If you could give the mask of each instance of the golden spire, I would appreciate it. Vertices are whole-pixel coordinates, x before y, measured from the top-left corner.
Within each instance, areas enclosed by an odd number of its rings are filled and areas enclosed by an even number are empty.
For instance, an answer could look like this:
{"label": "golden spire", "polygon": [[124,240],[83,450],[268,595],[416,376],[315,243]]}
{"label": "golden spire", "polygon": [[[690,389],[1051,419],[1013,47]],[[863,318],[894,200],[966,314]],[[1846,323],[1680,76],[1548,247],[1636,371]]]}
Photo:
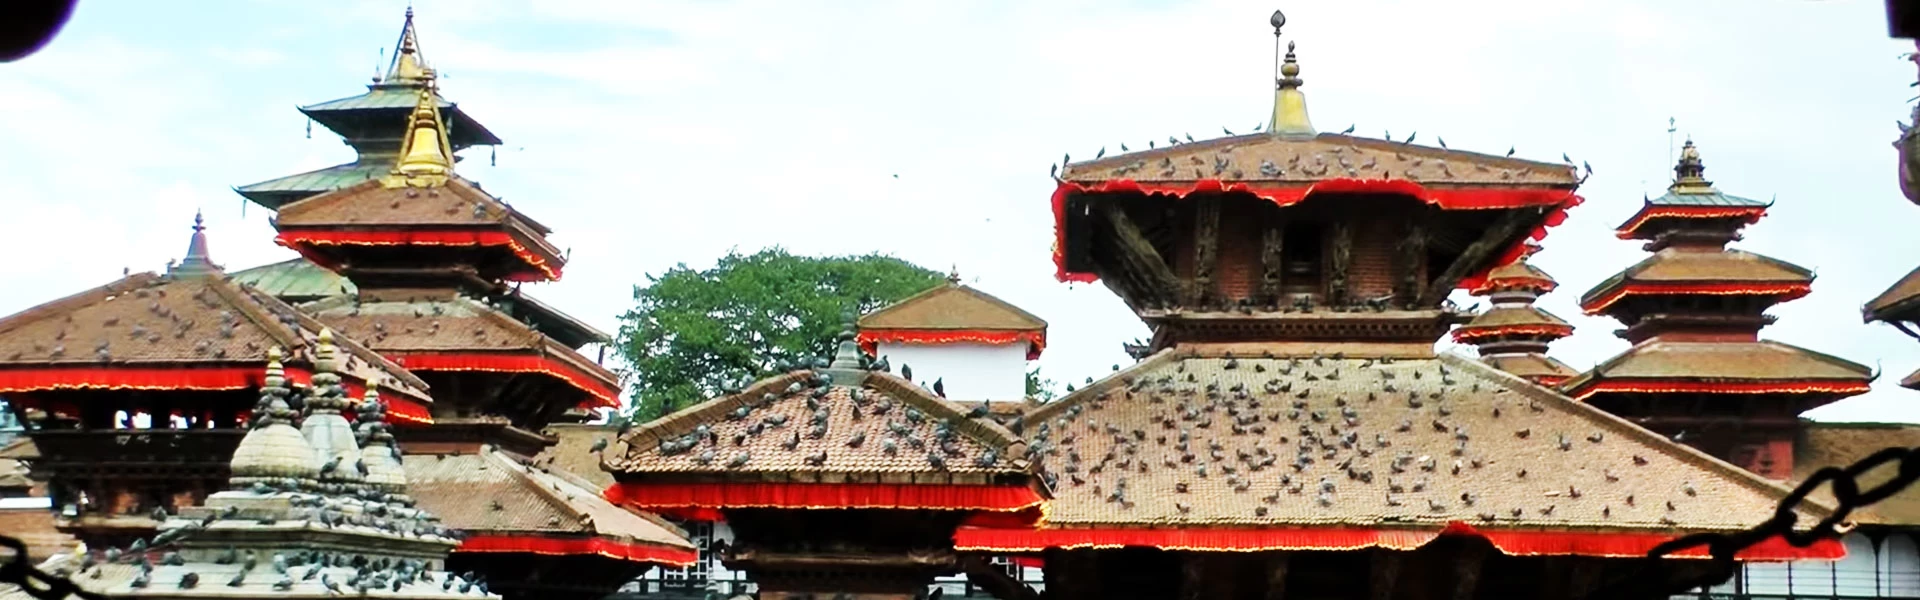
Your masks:
{"label": "golden spire", "polygon": [[1697,148],[1689,136],[1681,150],[1680,156],[1674,168],[1675,178],[1669,189],[1672,193],[1685,194],[1710,194],[1716,191],[1712,186],[1712,182],[1704,179],[1704,164]]}
{"label": "golden spire", "polygon": [[402,31],[395,47],[395,55],[385,75],[379,82],[385,84],[415,84],[431,80],[433,76],[432,70],[426,66],[423,58],[420,53],[413,18],[413,9],[409,6],[406,12]]}
{"label": "golden spire", "polygon": [[[1268,130],[1274,137],[1310,137],[1316,134],[1309,120],[1304,94],[1299,89],[1304,82],[1299,76],[1300,68],[1294,52],[1295,46],[1290,40],[1287,44],[1283,62],[1277,66],[1273,111]],[[1277,56],[1281,30],[1287,20],[1282,12],[1276,10],[1269,21],[1274,27]]]}
{"label": "golden spire", "polygon": [[444,185],[453,172],[454,159],[447,129],[440,113],[431,71],[428,71],[428,77],[419,92],[419,98],[408,118],[408,130],[403,139],[398,162],[393,172],[382,182],[388,187],[433,187]]}

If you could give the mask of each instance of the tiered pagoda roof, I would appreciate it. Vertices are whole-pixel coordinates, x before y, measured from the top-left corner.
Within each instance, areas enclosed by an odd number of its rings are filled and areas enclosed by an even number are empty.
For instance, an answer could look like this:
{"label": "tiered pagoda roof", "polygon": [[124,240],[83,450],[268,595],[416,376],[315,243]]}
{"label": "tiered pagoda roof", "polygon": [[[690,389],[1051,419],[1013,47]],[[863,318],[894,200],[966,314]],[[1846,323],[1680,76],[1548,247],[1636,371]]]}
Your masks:
{"label": "tiered pagoda roof", "polygon": [[[197,218],[187,257],[164,274],[136,273],[95,289],[43,304],[0,320],[0,393],[19,394],[23,406],[35,406],[34,394],[72,390],[239,390],[257,387],[269,352],[279,348],[288,352],[289,377],[302,386],[310,378],[314,350],[325,325],[271,296],[234,282],[207,258],[204,229]],[[370,384],[388,389],[397,419],[429,423],[427,384],[366,346],[343,340],[339,346],[346,353],[340,368],[352,390],[363,390]]]}
{"label": "tiered pagoda roof", "polygon": [[[1769,515],[1785,490],[1771,482],[1471,359],[1408,348],[1363,358],[1269,351],[1253,346],[1169,349],[1027,415],[1023,426],[1033,458],[1054,491],[1046,523],[1038,530],[964,528],[956,541],[962,550],[1029,552],[1047,548],[1142,546],[1203,551],[1413,549],[1444,535],[1477,535],[1511,555],[1636,556],[1682,532],[1740,530]],[[1796,550],[1777,541],[1753,550],[1750,558],[1837,556],[1838,547]]]}
{"label": "tiered pagoda roof", "polygon": [[[301,112],[341,136],[358,154],[356,161],[309,172],[286,176],[235,188],[241,195],[269,209],[274,209],[300,199],[367,181],[380,179],[388,175],[406,129],[399,125],[416,106],[420,91],[428,87],[433,75],[421,51],[412,12],[409,8],[394,54],[384,74],[377,76],[364,94],[300,107]],[[453,103],[435,94],[434,103],[446,116],[452,127],[448,139],[451,149],[456,150],[476,145],[499,145],[501,140]]]}
{"label": "tiered pagoda roof", "polygon": [[[1910,336],[1920,337],[1920,304],[1920,268],[1916,268],[1866,304],[1863,308],[1864,319],[1869,322],[1879,321],[1888,323]],[[1902,379],[1901,385],[1913,389],[1920,389],[1920,369]]]}
{"label": "tiered pagoda roof", "polygon": [[1572,335],[1573,327],[1562,319],[1533,305],[1538,297],[1556,288],[1557,284],[1549,275],[1523,260],[1493,269],[1482,284],[1473,288],[1472,294],[1490,297],[1492,306],[1468,323],[1454,330],[1451,335],[1456,342],[1477,346],[1483,361],[1500,369],[1543,385],[1554,386],[1575,375],[1577,371],[1546,354],[1548,346],[1552,341]]}
{"label": "tiered pagoda roof", "polygon": [[1029,360],[1038,359],[1045,346],[1047,322],[999,298],[961,284],[956,270],[945,283],[860,317],[857,322],[859,343],[864,352],[872,354],[879,343],[926,344],[964,343],[1001,344],[1022,343],[1027,346]]}
{"label": "tiered pagoda roof", "polygon": [[1624,238],[1648,240],[1654,254],[1599,284],[1583,296],[1580,304],[1588,314],[1609,314],[1628,326],[1620,334],[1636,345],[1564,384],[1565,391],[1581,400],[1602,393],[1691,393],[1784,394],[1805,397],[1801,411],[1847,396],[1865,392],[1872,375],[1866,366],[1777,342],[1758,340],[1758,331],[1774,319],[1764,313],[1770,306],[1807,295],[1814,276],[1810,270],[1769,257],[1724,247],[1740,237],[1740,229],[1763,215],[1767,204],[1723,194],[1704,178],[1704,163],[1691,139],[1683,147],[1668,194],[1650,201],[1617,231]]}

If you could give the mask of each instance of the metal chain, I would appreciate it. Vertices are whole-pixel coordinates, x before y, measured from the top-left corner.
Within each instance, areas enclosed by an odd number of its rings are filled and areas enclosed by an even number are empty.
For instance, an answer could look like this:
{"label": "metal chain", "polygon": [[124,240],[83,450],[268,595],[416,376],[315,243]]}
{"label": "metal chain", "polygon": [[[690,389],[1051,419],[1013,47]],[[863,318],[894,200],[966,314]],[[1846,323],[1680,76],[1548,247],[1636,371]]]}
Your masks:
{"label": "metal chain", "polygon": [[[1792,546],[1803,548],[1822,540],[1835,539],[1852,529],[1847,519],[1855,510],[1875,504],[1907,488],[1920,478],[1920,448],[1886,448],[1846,467],[1823,467],[1799,485],[1780,502],[1772,518],[1752,528],[1734,533],[1703,533],[1684,536],[1658,545],[1633,570],[1611,581],[1588,597],[1599,600],[1663,598],[1726,582],[1732,578],[1737,568],[1735,557],[1741,551],[1778,536]],[[1796,530],[1797,514],[1810,493],[1822,486],[1830,486],[1836,505],[1832,513],[1808,529]],[[1862,489],[1859,476],[1893,462],[1898,462],[1898,474],[1878,485]],[[1673,553],[1700,547],[1706,547],[1711,558],[1703,563],[1697,560],[1660,560]]]}
{"label": "metal chain", "polygon": [[109,600],[106,596],[81,589],[68,579],[43,572],[29,564],[27,549],[23,541],[12,537],[0,535],[0,547],[11,551],[11,555],[4,558],[4,562],[0,562],[0,583],[9,583],[17,585],[27,594],[39,600],[59,600],[72,596],[88,600]]}

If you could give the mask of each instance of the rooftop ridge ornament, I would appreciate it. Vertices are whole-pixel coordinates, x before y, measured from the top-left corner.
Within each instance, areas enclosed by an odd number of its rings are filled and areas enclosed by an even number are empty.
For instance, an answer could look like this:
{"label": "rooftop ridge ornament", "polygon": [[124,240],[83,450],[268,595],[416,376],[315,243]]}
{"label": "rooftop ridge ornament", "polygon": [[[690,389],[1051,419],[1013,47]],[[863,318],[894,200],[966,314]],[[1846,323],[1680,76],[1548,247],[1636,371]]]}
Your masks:
{"label": "rooftop ridge ornament", "polygon": [[1275,44],[1275,94],[1273,110],[1268,131],[1271,136],[1283,138],[1311,137],[1316,135],[1309,118],[1304,94],[1298,89],[1305,83],[1299,76],[1300,68],[1294,53],[1295,44],[1288,41],[1283,60],[1280,45],[1282,27],[1286,22],[1286,16],[1277,9],[1269,19],[1274,28]]}
{"label": "rooftop ridge ornament", "polygon": [[853,311],[846,311],[843,315],[842,331],[836,336],[837,341],[835,353],[825,371],[836,385],[858,386],[865,381],[868,372],[862,365],[862,353],[857,342],[856,321]]}
{"label": "rooftop ridge ornament", "polygon": [[961,276],[957,268],[957,263],[951,267],[946,279],[949,283],[956,285],[960,284],[962,280]]}
{"label": "rooftop ridge ornament", "polygon": [[1674,166],[1675,178],[1668,191],[1679,194],[1709,194],[1717,192],[1710,181],[1704,178],[1704,163],[1696,146],[1689,136],[1682,146],[1679,158]]}
{"label": "rooftop ridge ornament", "polygon": [[409,6],[406,11],[402,31],[396,44],[394,56],[385,74],[377,81],[376,85],[416,85],[424,83],[430,84],[434,77],[434,72],[427,66],[420,52],[414,20],[413,8]]}
{"label": "rooftop ridge ornament", "polygon": [[220,268],[210,260],[202,212],[196,211],[189,247],[184,258],[179,262],[170,266],[167,272],[170,277],[186,277],[201,276],[219,272]]}
{"label": "rooftop ridge ornament", "polygon": [[428,71],[426,83],[420,90],[418,100],[408,119],[408,130],[403,140],[395,170],[381,182],[388,188],[411,187],[437,187],[445,184],[452,175],[454,162],[446,125],[439,110],[432,73]]}

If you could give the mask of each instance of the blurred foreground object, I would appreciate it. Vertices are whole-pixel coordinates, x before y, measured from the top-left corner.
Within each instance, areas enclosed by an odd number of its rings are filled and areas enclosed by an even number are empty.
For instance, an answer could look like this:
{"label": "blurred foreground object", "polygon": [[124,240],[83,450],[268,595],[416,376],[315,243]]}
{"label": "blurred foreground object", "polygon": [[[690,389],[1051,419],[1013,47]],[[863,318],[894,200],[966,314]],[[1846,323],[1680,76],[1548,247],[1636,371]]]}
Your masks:
{"label": "blurred foreground object", "polygon": [[17,0],[0,7],[0,62],[10,62],[24,58],[38,50],[52,39],[66,22],[75,4],[75,0]]}

